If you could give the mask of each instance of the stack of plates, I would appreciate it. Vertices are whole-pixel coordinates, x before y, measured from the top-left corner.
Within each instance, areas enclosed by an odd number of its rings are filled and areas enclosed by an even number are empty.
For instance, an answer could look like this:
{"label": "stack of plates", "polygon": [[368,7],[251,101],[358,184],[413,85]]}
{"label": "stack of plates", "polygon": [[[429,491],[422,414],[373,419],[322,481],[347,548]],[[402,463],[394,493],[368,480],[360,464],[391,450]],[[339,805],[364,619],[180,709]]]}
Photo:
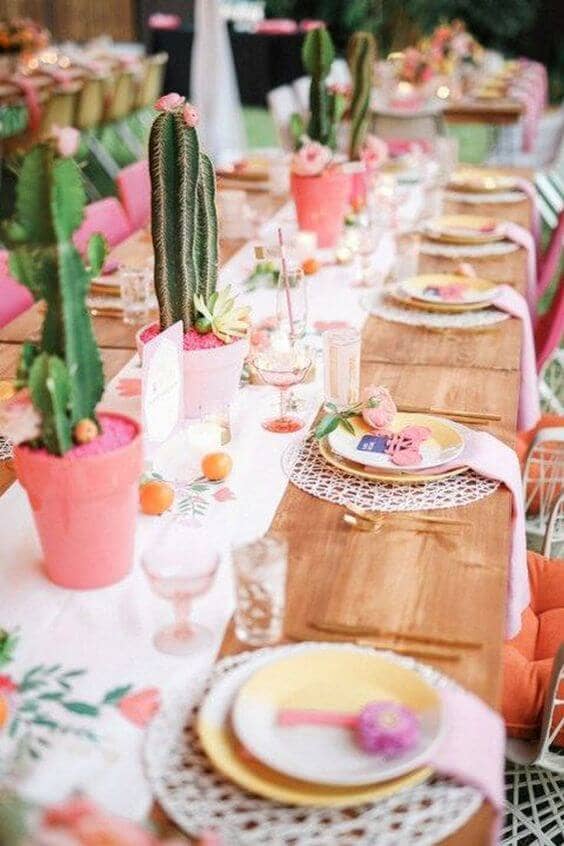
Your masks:
{"label": "stack of plates", "polygon": [[484,216],[459,214],[461,215],[445,215],[435,218],[424,225],[424,233],[427,237],[440,242],[455,244],[480,244],[504,240],[505,234],[505,227],[504,222],[494,218]]}
{"label": "stack of plates", "polygon": [[448,419],[428,414],[409,412],[398,412],[387,430],[393,433],[398,432],[409,426],[426,427],[431,434],[418,448],[422,458],[419,463],[396,465],[387,454],[381,451],[382,445],[360,415],[348,419],[352,427],[352,433],[340,426],[320,442],[320,451],[327,462],[351,475],[370,480],[398,484],[410,484],[437,481],[466,471],[466,466],[449,467],[445,466],[459,457],[464,449],[465,441],[462,427]]}
{"label": "stack of plates", "polygon": [[448,187],[452,190],[460,191],[470,193],[494,193],[515,190],[518,186],[515,177],[478,168],[465,168],[455,171],[450,180]]}
{"label": "stack of plates", "polygon": [[[417,673],[373,652],[325,644],[305,652],[296,646],[287,646],[257,654],[225,675],[214,684],[202,703],[198,717],[197,728],[202,745],[212,764],[226,777],[245,789],[278,802],[301,805],[349,806],[375,800],[420,783],[433,773],[426,765],[444,734],[444,718],[438,692]],[[352,729],[318,725],[280,726],[277,719],[279,708],[332,710],[357,715],[366,704],[376,701],[393,701],[413,709],[420,717],[421,735],[416,746],[398,757],[390,758],[366,753],[357,745]]]}
{"label": "stack of plates", "polygon": [[499,286],[488,280],[477,277],[471,277],[458,274],[436,273],[434,274],[423,274],[403,280],[390,290],[390,296],[403,305],[425,311],[443,313],[455,313],[480,310],[490,307],[498,294]]}

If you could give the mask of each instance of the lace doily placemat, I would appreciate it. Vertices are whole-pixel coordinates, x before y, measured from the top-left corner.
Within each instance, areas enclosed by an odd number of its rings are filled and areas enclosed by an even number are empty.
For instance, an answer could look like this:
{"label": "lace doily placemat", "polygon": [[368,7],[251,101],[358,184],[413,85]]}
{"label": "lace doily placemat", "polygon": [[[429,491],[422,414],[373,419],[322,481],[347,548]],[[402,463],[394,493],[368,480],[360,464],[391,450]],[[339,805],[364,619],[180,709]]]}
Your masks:
{"label": "lace doily placemat", "polygon": [[0,436],[0,461],[5,461],[11,459],[13,456],[13,447],[12,442],[8,439],[1,435]]}
{"label": "lace doily placemat", "polygon": [[369,480],[351,475],[327,463],[321,454],[316,440],[311,434],[306,440],[291,443],[282,454],[282,468],[292,483],[302,490],[314,496],[343,506],[353,504],[364,509],[390,512],[459,507],[475,502],[494,492],[499,486],[499,482],[487,479],[470,471],[441,480],[419,484],[405,484],[397,485]]}
{"label": "lace doily placemat", "polygon": [[360,301],[361,305],[372,315],[388,321],[414,326],[423,326],[433,328],[449,328],[460,329],[492,326],[509,319],[509,315],[495,308],[489,308],[477,311],[471,311],[452,314],[429,312],[420,310],[405,308],[395,304],[380,291],[373,294],[365,294]]}
{"label": "lace doily placemat", "polygon": [[[377,802],[346,809],[283,805],[251,794],[224,778],[213,768],[201,746],[194,726],[197,704],[190,708],[185,694],[178,694],[154,719],[148,731],[145,747],[145,762],[148,778],[156,797],[167,814],[184,832],[196,837],[209,828],[217,831],[226,846],[371,846],[431,846],[461,828],[481,806],[482,796],[475,788],[456,784],[448,779],[436,778]],[[434,687],[455,687],[454,683],[434,669],[403,656],[382,652],[392,661],[415,671]],[[259,655],[273,653],[274,649],[264,649],[257,652],[247,652],[226,658],[216,664],[205,691],[231,671]],[[327,647],[358,651],[373,651],[349,644],[305,643],[276,649],[279,655]]]}
{"label": "lace doily placemat", "polygon": [[445,199],[466,203],[477,204],[513,203],[527,200],[527,196],[523,192],[517,191],[513,191],[490,193],[480,194],[482,193],[470,193],[454,191],[449,191],[445,193]]}
{"label": "lace doily placemat", "polygon": [[518,245],[510,241],[501,241],[483,244],[450,244],[428,240],[423,240],[421,244],[421,252],[426,255],[443,256],[451,258],[477,258],[489,256],[497,256],[509,254],[519,249]]}

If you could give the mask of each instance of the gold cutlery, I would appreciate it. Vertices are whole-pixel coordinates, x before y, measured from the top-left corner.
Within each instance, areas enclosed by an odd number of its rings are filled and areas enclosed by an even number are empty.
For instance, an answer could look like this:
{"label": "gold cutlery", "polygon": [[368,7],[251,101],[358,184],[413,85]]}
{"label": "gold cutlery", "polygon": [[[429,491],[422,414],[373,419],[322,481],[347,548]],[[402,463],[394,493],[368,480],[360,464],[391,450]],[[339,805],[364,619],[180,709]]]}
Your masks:
{"label": "gold cutlery", "polygon": [[309,621],[308,626],[319,631],[336,634],[364,637],[372,639],[399,640],[416,643],[422,645],[431,645],[440,648],[481,649],[482,644],[478,642],[469,640],[444,638],[432,635],[386,630],[376,626],[362,625],[334,622],[320,622]]}
{"label": "gold cutlery", "polygon": [[402,405],[401,407],[398,407],[398,411],[411,413],[432,414],[447,417],[452,420],[466,420],[478,422],[483,421],[501,421],[501,416],[489,413],[473,412],[468,412],[463,410],[449,409],[444,409],[431,407]]}
{"label": "gold cutlery", "polygon": [[348,504],[346,507],[349,512],[362,519],[377,523],[388,519],[396,521],[407,520],[410,522],[420,522],[459,526],[469,526],[470,522],[450,518],[416,513],[418,512],[389,512],[369,511],[361,508],[353,504]]}
{"label": "gold cutlery", "polygon": [[356,644],[362,646],[369,646],[376,649],[387,649],[396,653],[408,655],[415,658],[430,660],[440,660],[456,662],[460,660],[460,656],[457,652],[437,649],[439,648],[427,648],[398,644],[393,641],[380,640],[379,639],[354,639]]}

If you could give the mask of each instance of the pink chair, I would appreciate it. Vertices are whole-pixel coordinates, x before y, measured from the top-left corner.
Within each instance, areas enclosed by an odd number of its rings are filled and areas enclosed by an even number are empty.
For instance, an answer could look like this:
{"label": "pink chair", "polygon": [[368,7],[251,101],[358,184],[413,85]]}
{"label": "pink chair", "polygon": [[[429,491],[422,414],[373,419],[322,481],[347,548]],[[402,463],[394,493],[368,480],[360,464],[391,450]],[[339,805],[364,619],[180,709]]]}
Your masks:
{"label": "pink chair", "polygon": [[540,297],[544,294],[548,287],[557,270],[564,244],[564,212],[560,212],[557,226],[553,232],[548,246],[543,257],[538,258],[540,266],[537,285],[538,297]]}
{"label": "pink chair", "polygon": [[120,171],[116,180],[119,198],[130,222],[132,230],[142,229],[149,222],[151,213],[151,188],[148,161],[144,159],[127,166]]}
{"label": "pink chair", "polygon": [[535,330],[535,343],[537,358],[537,368],[539,372],[546,361],[562,341],[564,334],[564,274],[559,279],[558,288],[550,308],[538,321]]}
{"label": "pink chair", "polygon": [[128,217],[118,199],[114,197],[108,197],[86,206],[84,222],[73,237],[74,244],[81,253],[85,253],[91,234],[100,233],[104,235],[110,247],[114,246],[120,243],[131,234],[132,230]]}
{"label": "pink chair", "polygon": [[8,252],[4,250],[0,250],[0,329],[28,308],[33,302],[33,297],[30,291],[10,275],[8,268]]}

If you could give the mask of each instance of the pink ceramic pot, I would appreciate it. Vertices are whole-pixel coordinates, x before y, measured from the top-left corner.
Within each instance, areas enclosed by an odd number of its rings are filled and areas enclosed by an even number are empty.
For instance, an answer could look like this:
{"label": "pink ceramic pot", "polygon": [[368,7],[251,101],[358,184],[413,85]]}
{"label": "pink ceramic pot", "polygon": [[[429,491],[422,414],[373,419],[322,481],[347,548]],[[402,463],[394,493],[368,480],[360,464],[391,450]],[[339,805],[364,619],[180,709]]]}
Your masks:
{"label": "pink ceramic pot", "polygon": [[311,176],[291,175],[291,189],[296,208],[299,229],[316,232],[319,247],[330,247],[336,244],[342,233],[350,199],[351,187],[351,176],[337,168],[328,168],[321,175]]}
{"label": "pink ceramic pot", "polygon": [[[243,338],[232,343],[209,349],[183,351],[184,373],[184,418],[194,418],[217,411],[234,400],[239,387],[242,369],[249,350],[249,338]],[[143,346],[141,336],[147,327],[144,327],[136,333],[136,345],[141,361]]]}
{"label": "pink ceramic pot", "polygon": [[[135,437],[125,446],[97,455],[78,457],[52,455],[43,450],[34,450],[24,445],[15,447],[14,456],[16,473],[29,498],[43,552],[43,568],[48,578],[57,585],[73,589],[89,589],[105,587],[120,581],[130,570],[133,563],[135,526],[138,509],[138,484],[143,464],[141,431],[138,423],[126,416],[127,421],[135,427]],[[107,418],[121,418],[125,416],[106,412],[100,416]]]}

